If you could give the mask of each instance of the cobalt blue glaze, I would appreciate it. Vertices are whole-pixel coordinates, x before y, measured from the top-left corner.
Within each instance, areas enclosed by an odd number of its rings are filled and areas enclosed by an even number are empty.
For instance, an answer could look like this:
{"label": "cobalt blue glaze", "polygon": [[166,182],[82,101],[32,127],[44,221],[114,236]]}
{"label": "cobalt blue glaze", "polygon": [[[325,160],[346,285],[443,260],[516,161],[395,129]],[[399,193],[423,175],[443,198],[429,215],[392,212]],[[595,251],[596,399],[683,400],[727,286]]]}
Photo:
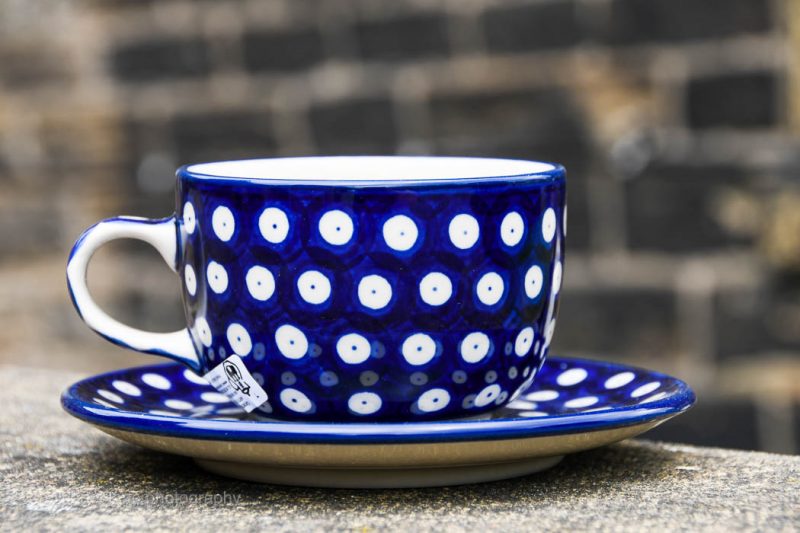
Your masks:
{"label": "cobalt blue glaze", "polygon": [[395,423],[350,423],[286,422],[270,419],[259,413],[247,414],[219,394],[184,367],[173,363],[121,370],[89,378],[72,385],[62,396],[62,404],[69,413],[93,424],[128,431],[188,438],[254,442],[357,443],[437,442],[531,437],[607,429],[667,419],[688,409],[696,401],[693,391],[682,381],[657,372],[605,362],[550,357],[543,367],[534,384],[523,390],[518,399],[479,420],[441,421]]}
{"label": "cobalt blue glaze", "polygon": [[545,359],[555,321],[564,250],[565,176],[563,167],[555,166],[530,175],[421,181],[313,183],[297,181],[216,178],[184,168],[179,171],[177,210],[181,238],[178,271],[182,277],[185,313],[205,373],[236,352],[268,394],[273,416],[296,420],[418,420],[470,416],[494,410],[531,382]]}

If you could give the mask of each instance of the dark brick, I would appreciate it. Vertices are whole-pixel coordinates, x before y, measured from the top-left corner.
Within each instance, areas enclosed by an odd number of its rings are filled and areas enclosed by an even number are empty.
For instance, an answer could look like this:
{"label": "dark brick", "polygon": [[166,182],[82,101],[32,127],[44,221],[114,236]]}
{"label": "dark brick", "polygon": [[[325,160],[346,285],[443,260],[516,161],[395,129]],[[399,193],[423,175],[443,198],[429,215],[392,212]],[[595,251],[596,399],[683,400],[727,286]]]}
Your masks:
{"label": "dark brick", "polygon": [[51,200],[59,192],[51,191],[43,193],[39,197],[27,198],[6,186],[3,194],[7,199],[0,202],[0,248],[0,262],[17,260],[27,257],[36,257],[47,251],[60,250],[65,240],[63,233],[62,222],[58,216],[59,210]]}
{"label": "dark brick", "polygon": [[770,346],[767,333],[764,327],[765,314],[769,300],[769,296],[760,291],[739,289],[741,290],[723,290],[715,294],[713,304],[714,344],[717,357],[723,360],[729,357],[740,357],[750,355],[768,350]]}
{"label": "dark brick", "polygon": [[709,446],[751,450],[761,449],[758,434],[757,411],[751,400],[721,399],[703,396],[691,410],[648,432],[645,438],[703,446]]}
{"label": "dark brick", "polygon": [[500,7],[487,10],[482,18],[487,47],[490,51],[505,52],[546,49],[571,46],[579,42],[582,36],[582,31],[576,16],[576,7],[572,1],[567,2],[550,2],[525,5]]}
{"label": "dark brick", "polygon": [[136,82],[153,81],[170,78],[192,78],[206,76],[211,68],[207,44],[203,40],[191,39],[162,39],[154,38],[151,40],[124,45],[112,51],[110,58],[110,67],[114,75],[123,80]]}
{"label": "dark brick", "polygon": [[[596,287],[591,289],[574,288],[562,292],[558,322],[552,352],[564,354],[586,354],[600,357],[613,356],[628,356],[642,360],[652,356],[659,357],[674,350],[676,346],[676,299],[674,293],[664,290],[642,288]],[[569,260],[565,274],[569,276]]]}
{"label": "dark brick", "polygon": [[240,111],[236,112],[221,112],[176,116],[172,125],[174,140],[179,162],[184,163],[236,158],[253,158],[273,155],[276,148],[276,143],[269,114],[252,111]]}
{"label": "dark brick", "polygon": [[634,249],[679,252],[703,251],[708,249],[750,245],[751,239],[729,233],[718,221],[715,213],[718,196],[726,188],[744,187],[743,183],[746,177],[741,170],[730,167],[711,167],[667,166],[661,165],[647,170],[639,177],[626,182],[625,191],[628,246]]}
{"label": "dark brick", "polygon": [[580,177],[589,157],[590,141],[586,126],[588,119],[568,91],[557,89],[471,94],[437,94],[430,100],[430,111],[432,128],[428,135],[439,153],[447,153],[455,155],[480,155],[528,158],[562,163],[569,169],[571,177]]}
{"label": "dark brick", "polygon": [[70,78],[69,69],[69,64],[59,50],[48,48],[42,45],[29,47],[14,47],[7,43],[0,50],[0,84],[7,88],[19,90],[66,81]]}
{"label": "dark brick", "polygon": [[795,277],[788,278],[774,274],[765,285],[750,289],[725,289],[714,295],[714,336],[717,355],[723,363],[727,358],[756,357],[762,353],[800,353],[800,281]]}
{"label": "dark brick", "polygon": [[615,44],[629,44],[645,42],[670,41],[678,41],[719,38],[742,34],[767,32],[772,26],[770,2],[763,0],[613,0],[609,20],[604,32],[606,41]]}
{"label": "dark brick", "polygon": [[715,77],[696,79],[690,81],[687,88],[686,103],[687,121],[692,128],[732,127],[737,128],[771,127],[778,122],[778,83],[773,73],[746,73],[744,74],[731,74]]}
{"label": "dark brick", "polygon": [[283,32],[263,31],[249,33],[243,36],[244,46],[243,50],[245,67],[252,71],[271,71],[286,72],[303,70],[313,66],[323,60],[323,47],[320,33],[312,28]]}
{"label": "dark brick", "polygon": [[319,151],[327,154],[350,153],[377,154],[395,153],[397,141],[392,105],[388,99],[363,99],[325,104],[312,108],[310,115],[314,139]]}
{"label": "dark brick", "polygon": [[360,54],[365,60],[395,61],[446,55],[449,49],[447,34],[447,20],[441,14],[427,14],[404,18],[362,22],[354,28]]}

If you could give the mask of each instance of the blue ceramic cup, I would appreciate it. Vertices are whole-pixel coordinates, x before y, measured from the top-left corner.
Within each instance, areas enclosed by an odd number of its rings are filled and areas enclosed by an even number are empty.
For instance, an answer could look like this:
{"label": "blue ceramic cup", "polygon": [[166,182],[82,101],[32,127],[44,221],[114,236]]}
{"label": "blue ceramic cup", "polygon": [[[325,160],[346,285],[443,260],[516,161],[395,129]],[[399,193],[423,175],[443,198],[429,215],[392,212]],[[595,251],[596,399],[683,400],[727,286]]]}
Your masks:
{"label": "blue ceramic cup", "polygon": [[[230,384],[257,383],[269,397],[255,412],[284,419],[337,421],[418,420],[472,416],[498,408],[531,383],[544,360],[553,334],[562,270],[566,221],[564,167],[524,160],[436,157],[306,157],[217,162],[185,166],[178,171],[176,215],[159,221],[125,217],[108,219],[87,230],[74,245],[68,264],[68,285],[77,311],[93,330],[116,344],[180,361],[201,376],[236,360],[238,367],[225,372]],[[153,245],[180,277],[188,328],[172,333],[152,333],[131,328],[111,318],[92,301],[86,286],[86,267],[96,248],[118,237],[140,239]]]}

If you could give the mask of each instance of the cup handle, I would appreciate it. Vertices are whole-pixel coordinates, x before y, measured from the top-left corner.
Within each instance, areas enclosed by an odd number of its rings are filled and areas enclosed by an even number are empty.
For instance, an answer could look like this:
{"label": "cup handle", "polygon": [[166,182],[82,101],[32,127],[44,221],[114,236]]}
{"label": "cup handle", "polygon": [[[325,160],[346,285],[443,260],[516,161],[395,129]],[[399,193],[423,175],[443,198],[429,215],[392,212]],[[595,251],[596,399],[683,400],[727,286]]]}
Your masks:
{"label": "cup handle", "polygon": [[102,221],[86,230],[76,242],[70,254],[67,266],[67,282],[71,298],[80,316],[90,328],[111,342],[137,351],[164,356],[185,364],[197,371],[201,370],[200,362],[188,328],[169,333],[158,333],[141,330],[125,325],[106,314],[92,299],[87,286],[87,270],[90,259],[99,247],[115,239],[128,238],[136,239],[149,243],[158,251],[173,271],[176,271],[178,258],[178,226],[175,216],[163,219],[153,220],[134,217],[117,217]]}

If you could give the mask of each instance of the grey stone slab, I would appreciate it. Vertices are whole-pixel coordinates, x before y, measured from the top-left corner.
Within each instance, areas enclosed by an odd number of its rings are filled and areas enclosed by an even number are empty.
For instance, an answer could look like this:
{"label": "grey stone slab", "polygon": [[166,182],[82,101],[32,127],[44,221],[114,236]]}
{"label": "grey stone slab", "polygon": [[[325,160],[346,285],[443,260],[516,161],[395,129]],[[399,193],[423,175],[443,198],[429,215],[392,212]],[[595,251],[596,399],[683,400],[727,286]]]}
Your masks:
{"label": "grey stone slab", "polygon": [[155,453],[120,442],[66,415],[59,406],[59,392],[79,376],[72,373],[0,365],[0,530],[155,530],[266,529],[271,531],[324,530],[544,530],[655,531],[680,529],[699,530],[795,530],[800,528],[800,461],[799,457],[632,441],[568,457],[558,466],[544,473],[506,481],[449,488],[368,491],[291,488],[234,481],[207,474],[185,458]]}

